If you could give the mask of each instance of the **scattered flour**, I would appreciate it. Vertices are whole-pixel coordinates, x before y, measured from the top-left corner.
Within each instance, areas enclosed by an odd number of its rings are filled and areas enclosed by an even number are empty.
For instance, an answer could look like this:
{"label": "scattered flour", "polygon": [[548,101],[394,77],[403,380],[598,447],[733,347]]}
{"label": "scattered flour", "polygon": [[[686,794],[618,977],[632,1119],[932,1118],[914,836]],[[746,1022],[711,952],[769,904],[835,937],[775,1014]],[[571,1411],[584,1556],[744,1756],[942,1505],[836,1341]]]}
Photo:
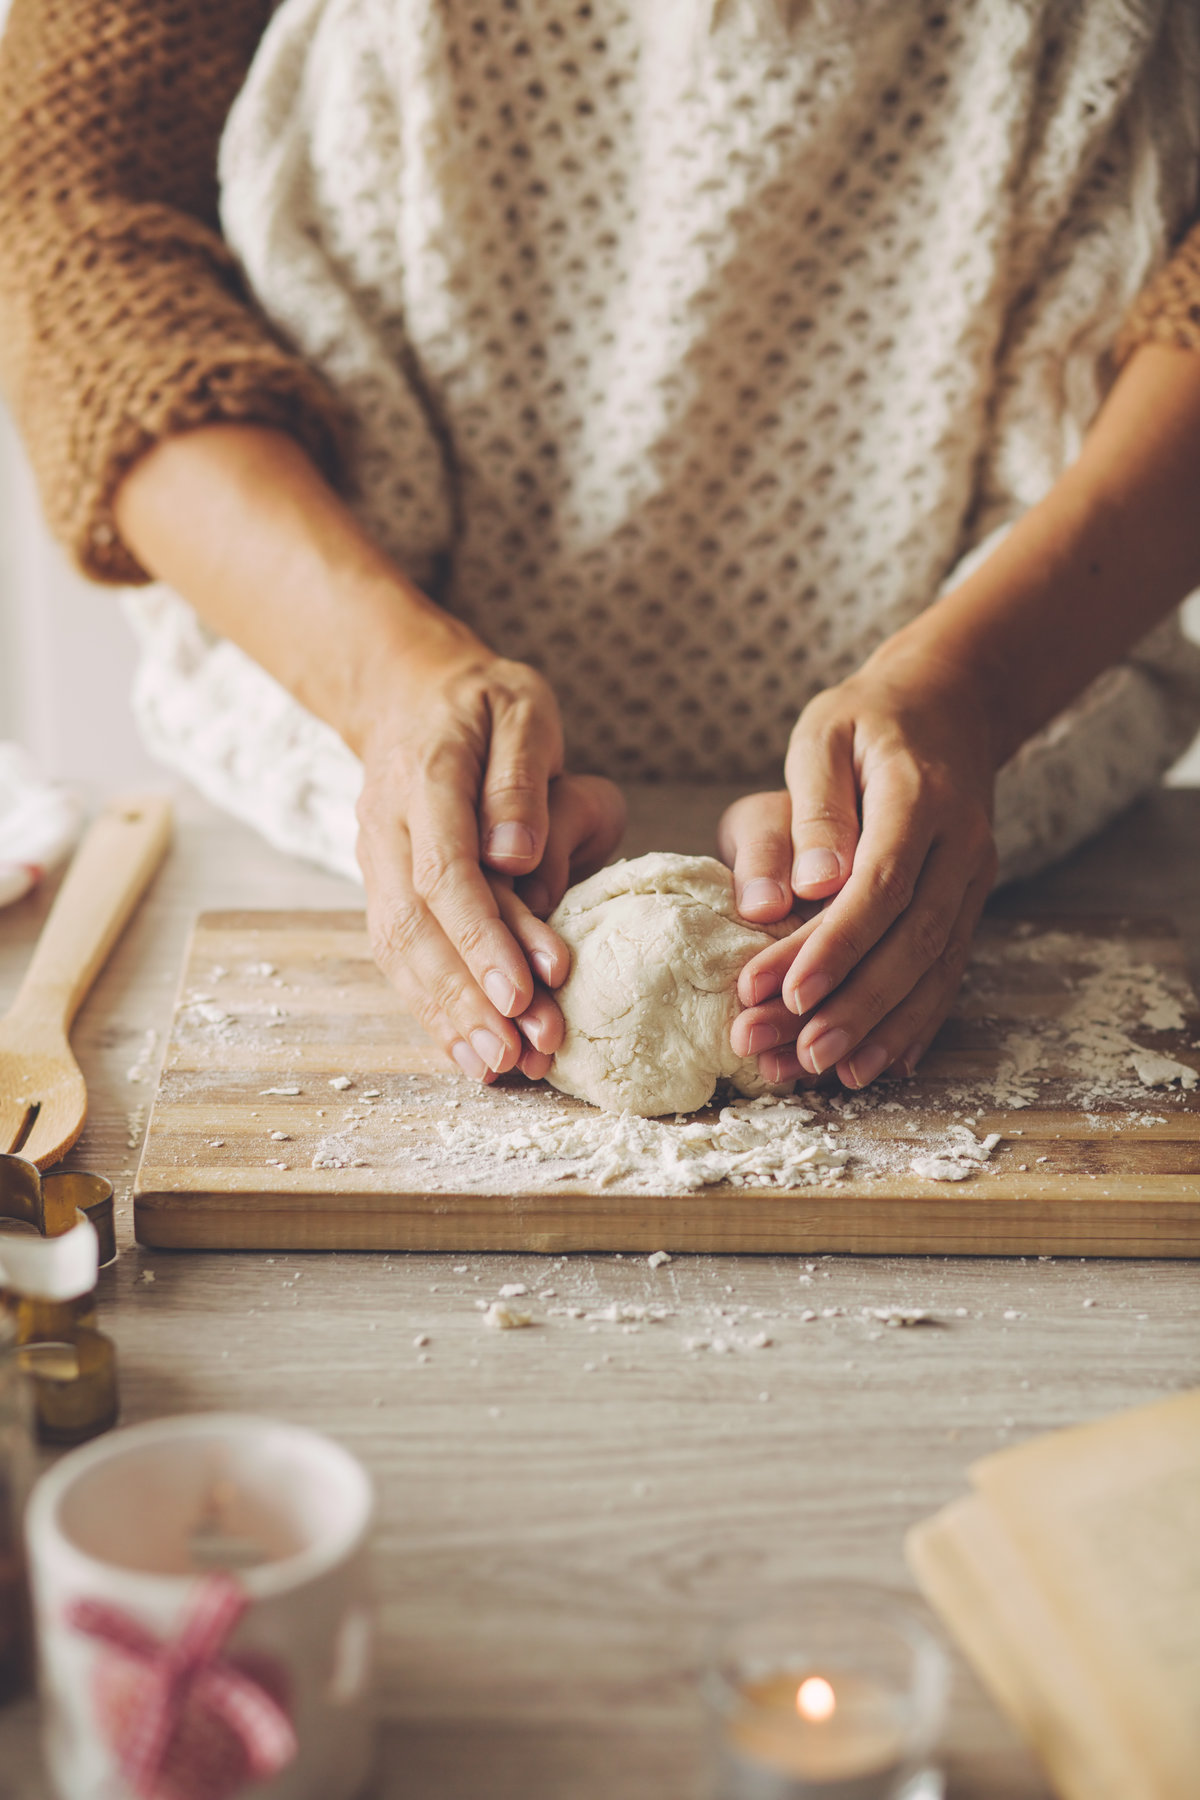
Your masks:
{"label": "scattered flour", "polygon": [[1187,1024],[1180,995],[1172,989],[1163,970],[1151,963],[1130,961],[1128,945],[1118,939],[1054,930],[1020,936],[1016,942],[984,937],[977,944],[959,1008],[1012,992],[1012,977],[1019,962],[1050,967],[1043,984],[1047,993],[1057,987],[1053,1005],[1004,1031],[997,1069],[958,1094],[978,1101],[984,1095],[1009,1110],[1044,1102],[1047,1082],[1055,1082],[1065,1103],[1092,1109],[1098,1103],[1135,1099],[1142,1088],[1180,1084],[1181,1090],[1197,1087],[1197,1070],[1155,1048],[1144,1047],[1131,1035],[1136,1031],[1178,1031]]}
{"label": "scattered flour", "polygon": [[[1035,1153],[1055,1130],[1037,1117],[1076,1108],[1094,1136],[1163,1128],[1175,1107],[1194,1108],[1198,1071],[1181,1058],[1200,1047],[1184,1035],[1192,1009],[1181,972],[1157,968],[1146,950],[1111,936],[990,924],[982,931],[956,1011],[952,1052],[933,1055],[916,1079],[902,1085],[886,1080],[853,1096],[834,1091],[735,1100],[697,1115],[649,1119],[597,1111],[539,1085],[480,1088],[460,1077],[421,1072],[390,1078],[387,1092],[368,1086],[352,1104],[346,1091],[371,1077],[366,1068],[321,1079],[348,1102],[336,1128],[318,1105],[306,1123],[294,1105],[283,1118],[263,1109],[264,1134],[280,1145],[295,1140],[295,1158],[317,1170],[373,1169],[373,1182],[397,1177],[431,1194],[454,1189],[512,1193],[563,1186],[682,1195],[714,1189],[814,1190],[905,1177],[945,1183],[986,1179],[994,1169],[1021,1174],[1046,1161]],[[173,1041],[261,1047],[269,1060],[270,1019],[224,990],[236,1012],[217,1004],[210,988],[187,988],[174,1026]],[[296,1101],[305,1090],[290,1068],[277,1066],[279,1083],[253,1092]],[[1017,1110],[1025,1113],[1025,1160],[1018,1164]],[[671,1261],[665,1250],[645,1259],[653,1270]],[[141,1111],[130,1116],[131,1143],[142,1131]],[[148,1065],[149,1038],[134,1067]],[[639,1329],[644,1321],[626,1319],[620,1329]]]}
{"label": "scattered flour", "polygon": [[977,1172],[979,1164],[957,1157],[929,1155],[914,1158],[910,1165],[911,1172],[921,1178],[938,1182],[958,1182],[969,1178]]}
{"label": "scattered flour", "polygon": [[601,1187],[622,1186],[680,1194],[716,1185],[798,1187],[839,1178],[850,1159],[810,1108],[794,1098],[765,1097],[724,1106],[715,1120],[676,1123],[548,1104],[516,1128],[498,1134],[492,1121],[467,1117],[437,1123],[439,1137],[456,1158],[484,1156],[519,1164],[552,1164],[561,1176]]}
{"label": "scattered flour", "polygon": [[530,1314],[519,1311],[503,1300],[498,1300],[491,1303],[482,1314],[482,1321],[486,1327],[497,1330],[508,1330],[524,1328],[532,1326],[533,1320]]}

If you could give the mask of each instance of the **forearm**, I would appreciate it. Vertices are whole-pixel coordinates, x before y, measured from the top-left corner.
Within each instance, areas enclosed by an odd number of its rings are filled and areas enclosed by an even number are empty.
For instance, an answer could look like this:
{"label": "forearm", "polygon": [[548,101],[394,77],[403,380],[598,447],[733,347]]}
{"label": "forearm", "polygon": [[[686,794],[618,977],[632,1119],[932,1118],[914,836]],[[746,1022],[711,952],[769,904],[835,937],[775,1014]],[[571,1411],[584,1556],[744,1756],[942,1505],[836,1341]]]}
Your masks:
{"label": "forearm", "polygon": [[963,679],[976,694],[990,721],[996,767],[1200,584],[1200,353],[1149,343],[1134,353],[1097,418],[1078,459],[1044,500],[1021,520],[980,568],[893,638],[872,659],[882,671],[923,670],[925,677]]}
{"label": "forearm", "polygon": [[359,752],[385,705],[399,699],[433,662],[471,654],[478,641],[422,594],[375,545],[300,448],[283,433],[248,425],[215,425],[165,440],[138,462],[121,484],[114,503],[118,526],[140,563],[183,595],[212,629],[236,643]]}

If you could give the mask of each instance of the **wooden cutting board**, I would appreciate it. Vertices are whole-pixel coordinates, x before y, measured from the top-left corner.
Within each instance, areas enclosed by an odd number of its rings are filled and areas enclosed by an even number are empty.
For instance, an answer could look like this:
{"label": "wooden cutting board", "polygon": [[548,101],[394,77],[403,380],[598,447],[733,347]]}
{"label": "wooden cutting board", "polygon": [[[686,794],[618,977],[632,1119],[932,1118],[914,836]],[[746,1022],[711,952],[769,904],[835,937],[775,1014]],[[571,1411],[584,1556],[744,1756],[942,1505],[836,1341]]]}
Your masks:
{"label": "wooden cutting board", "polygon": [[1200,1254],[1200,1091],[1160,1087],[1117,1099],[1079,1095],[1078,1069],[1043,1078],[1031,1103],[1007,1105],[995,1079],[1015,1027],[1041,1030],[1072,1002],[1071,945],[1048,954],[1043,934],[1056,924],[1086,951],[1117,955],[1112,967],[1154,966],[1182,1008],[1183,1029],[1139,1022],[1136,1043],[1197,1067],[1200,1018],[1171,926],[1154,920],[985,921],[969,986],[914,1082],[894,1083],[845,1129],[892,1142],[903,1128],[914,1154],[963,1126],[1003,1138],[979,1176],[954,1184],[911,1174],[903,1154],[897,1169],[796,1190],[711,1188],[683,1195],[582,1188],[577,1178],[544,1183],[509,1164],[460,1164],[437,1125],[480,1116],[490,1129],[529,1117],[529,1106],[562,1107],[559,1096],[529,1097],[525,1083],[498,1100],[446,1069],[440,1054],[407,1017],[371,962],[361,913],[211,912],[196,922],[134,1192],[138,1241],[161,1248],[609,1251],[958,1253],[1191,1257]]}

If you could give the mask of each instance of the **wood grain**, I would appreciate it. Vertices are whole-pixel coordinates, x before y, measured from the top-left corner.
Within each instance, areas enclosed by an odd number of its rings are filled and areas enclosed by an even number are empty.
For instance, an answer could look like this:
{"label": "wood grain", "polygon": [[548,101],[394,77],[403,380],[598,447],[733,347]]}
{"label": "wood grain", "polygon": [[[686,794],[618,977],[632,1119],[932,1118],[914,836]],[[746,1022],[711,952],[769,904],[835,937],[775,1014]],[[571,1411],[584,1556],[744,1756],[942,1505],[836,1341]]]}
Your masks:
{"label": "wood grain", "polygon": [[[1160,1124],[1123,1110],[1120,1133],[1054,1095],[1069,1090],[1068,1071],[1043,1084],[1043,1103],[1019,1111],[977,1110],[978,1130],[1005,1136],[985,1174],[964,1183],[936,1182],[903,1172],[794,1191],[710,1189],[683,1196],[610,1187],[587,1193],[574,1181],[513,1189],[513,1171],[501,1164],[456,1186],[422,1175],[405,1152],[422,1151],[441,1167],[453,1160],[437,1133],[440,1122],[479,1115],[480,1092],[457,1075],[407,1016],[372,964],[361,915],[354,913],[223,912],[202,915],[191,940],[176,1018],[134,1192],[139,1241],[163,1248],[611,1251],[1059,1254],[1193,1256],[1200,1253],[1200,1102],[1146,1090],[1145,1105]],[[926,1131],[912,1153],[929,1148],[964,1111],[946,1096],[980,1088],[999,1066],[1005,1030],[1060,1014],[1073,992],[1062,971],[1027,953],[1030,927],[1024,920],[993,920],[979,934],[992,985],[962,1001],[916,1080],[895,1088]],[[1075,918],[1073,941],[1117,945],[1123,962],[1156,966],[1190,999],[1181,945],[1169,922]],[[359,1166],[313,1168],[314,1154],[348,1114]],[[1197,1019],[1185,1031],[1142,1034],[1146,1044],[1186,1058]],[[183,1001],[197,995],[229,1016],[222,1025]],[[879,1140],[895,1134],[890,1114],[871,1115]],[[295,1097],[263,1092],[279,1085],[301,1088]],[[344,1095],[330,1085],[340,1076],[355,1083]]]}
{"label": "wood grain", "polygon": [[[710,1626],[804,1575],[839,1575],[909,1587],[900,1546],[907,1528],[965,1490],[965,1466],[986,1451],[1200,1383],[1196,1268],[1187,1262],[864,1256],[796,1257],[680,1257],[653,1275],[642,1261],[595,1255],[552,1265],[537,1255],[161,1253],[133,1242],[130,1194],[145,1113],[192,923],[201,908],[358,909],[354,886],[271,850],[244,828],[183,793],[176,843],[153,889],[83,1005],[74,1036],[92,1100],[88,1126],[68,1165],[107,1173],[117,1185],[120,1260],[101,1275],[100,1315],[118,1347],[124,1421],[224,1407],[282,1417],[331,1433],[362,1458],[378,1488],[373,1564],[380,1619],[378,1800],[701,1800],[707,1756],[695,1683]],[[1169,913],[1200,976],[1200,791],[1158,793],[1048,877],[994,903],[998,911]],[[945,1748],[952,1800],[1048,1800],[1049,1790],[1026,1751],[959,1664]],[[654,1331],[547,1316],[528,1332],[483,1331],[475,1303],[509,1281],[556,1289],[583,1309],[655,1297],[675,1314]],[[630,793],[629,855],[660,848],[707,853],[724,792],[667,787]],[[6,1800],[50,1800],[33,1702],[0,1712],[0,1791]],[[0,1001],[14,993],[53,894],[47,889],[0,913]],[[733,1307],[768,1314],[769,1349],[721,1354],[684,1348]],[[933,1311],[938,1328],[887,1332],[862,1319],[860,1308],[894,1303]]]}

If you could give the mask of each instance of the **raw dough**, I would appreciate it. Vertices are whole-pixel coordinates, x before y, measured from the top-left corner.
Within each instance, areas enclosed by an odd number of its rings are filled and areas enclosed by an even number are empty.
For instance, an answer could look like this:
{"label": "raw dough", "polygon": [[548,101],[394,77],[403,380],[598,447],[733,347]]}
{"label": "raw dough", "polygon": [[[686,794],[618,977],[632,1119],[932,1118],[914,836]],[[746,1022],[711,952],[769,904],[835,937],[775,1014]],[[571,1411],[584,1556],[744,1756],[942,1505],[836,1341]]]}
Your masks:
{"label": "raw dough", "polygon": [[729,1044],[729,1029],[740,1008],[734,988],[745,961],[794,926],[794,920],[767,929],[749,925],[737,915],[731,872],[714,859],[655,853],[608,867],[568,891],[549,923],[572,951],[572,972],[556,995],[566,1021],[566,1037],[547,1078],[554,1086],[608,1111],[651,1117],[695,1111],[710,1102],[719,1079],[729,1080],[744,1096],[767,1092],[755,1059],[737,1057]]}

